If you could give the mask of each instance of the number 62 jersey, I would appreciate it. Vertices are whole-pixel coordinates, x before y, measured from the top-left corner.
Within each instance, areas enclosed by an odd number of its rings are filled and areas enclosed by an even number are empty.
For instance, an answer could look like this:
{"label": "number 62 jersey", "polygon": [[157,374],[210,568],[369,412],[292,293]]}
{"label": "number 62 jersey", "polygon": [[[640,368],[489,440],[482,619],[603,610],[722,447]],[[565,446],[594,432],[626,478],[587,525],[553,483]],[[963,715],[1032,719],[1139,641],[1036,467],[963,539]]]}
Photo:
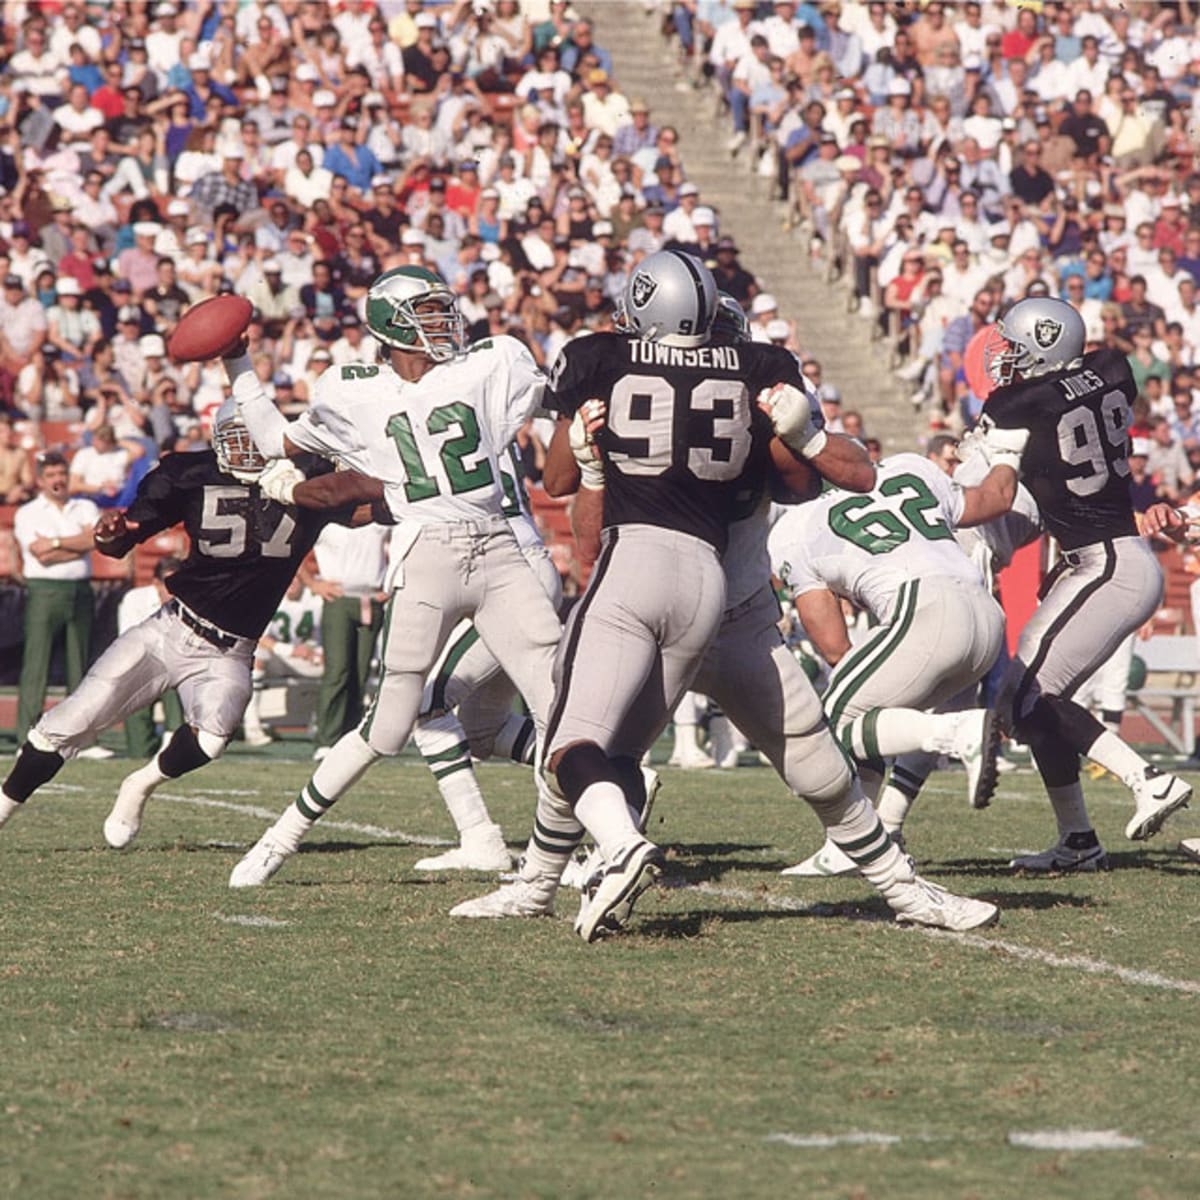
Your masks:
{"label": "number 62 jersey", "polygon": [[876,485],[870,493],[854,494],[835,489],[806,504],[786,507],[771,529],[767,545],[772,568],[794,596],[823,587],[850,600],[883,622],[890,619],[900,586],[915,579],[958,579],[984,586],[980,572],[954,539],[954,529],[963,507],[962,493],[939,467],[917,454],[903,453],[885,459],[877,468]]}
{"label": "number 62 jersey", "polygon": [[761,390],[782,381],[804,389],[795,357],[782,348],[760,343],[717,343],[686,349],[625,335],[601,333],[567,342],[552,368],[544,407],[568,419],[589,399],[600,398],[607,403],[606,423],[595,438],[605,460],[604,526],[646,523],[702,538],[721,552],[725,549],[729,522],[747,514],[760,495],[768,466],[772,422],[754,403]]}
{"label": "number 62 jersey", "polygon": [[1103,347],[1084,356],[1079,367],[1061,370],[1027,381],[1015,382],[993,391],[986,403],[979,427],[1029,430],[1029,438],[1022,456],[1020,477],[1039,506],[1047,532],[1055,536],[1064,550],[1137,534],[1129,488],[1128,433],[1136,388],[1128,362],[1121,353]]}

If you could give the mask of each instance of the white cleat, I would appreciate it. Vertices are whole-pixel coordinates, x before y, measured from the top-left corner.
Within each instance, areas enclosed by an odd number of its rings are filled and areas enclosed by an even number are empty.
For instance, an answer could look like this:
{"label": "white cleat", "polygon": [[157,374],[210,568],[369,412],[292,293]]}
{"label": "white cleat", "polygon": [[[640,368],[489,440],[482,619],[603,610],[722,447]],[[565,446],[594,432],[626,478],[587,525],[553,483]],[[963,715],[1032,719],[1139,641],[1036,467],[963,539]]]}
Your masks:
{"label": "white cleat", "polygon": [[1145,840],[1154,836],[1168,817],[1179,809],[1187,806],[1192,793],[1192,786],[1179,777],[1158,772],[1156,768],[1148,767],[1146,776],[1134,789],[1136,807],[1135,813],[1125,828],[1125,836],[1131,840]]}
{"label": "white cleat", "polygon": [[1010,861],[1010,868],[1034,874],[1054,874],[1089,873],[1109,869],[1108,857],[1099,843],[1078,847],[1069,846],[1067,838],[1062,838],[1046,850],[1017,857]]}
{"label": "white cleat", "polygon": [[145,807],[157,785],[140,778],[143,768],[126,777],[120,785],[117,798],[109,815],[104,822],[103,833],[107,844],[114,849],[123,849],[133,842],[140,830]]}
{"label": "white cleat", "polygon": [[243,741],[245,745],[254,748],[260,748],[271,744],[273,739],[265,729],[259,728],[253,730],[245,729]]}
{"label": "white cleat", "polygon": [[92,745],[80,751],[75,757],[84,760],[102,761],[113,758],[115,756],[113,751],[99,745]]}
{"label": "white cleat", "polygon": [[809,877],[832,877],[859,874],[859,867],[837,845],[827,839],[823,846],[814,854],[802,862],[781,871],[781,875]]}
{"label": "white cleat", "polygon": [[913,871],[911,879],[890,884],[882,890],[885,898],[900,924],[914,924],[957,932],[963,932],[996,924],[1000,917],[1000,909],[991,903],[957,895],[936,884],[922,878]]}
{"label": "white cleat", "polygon": [[527,879],[519,878],[481,897],[461,902],[450,910],[449,916],[476,919],[522,918],[552,916],[554,912],[554,899],[559,883],[556,875],[538,875]]}
{"label": "white cleat", "polygon": [[229,878],[229,887],[235,889],[262,886],[275,875],[295,852],[276,841],[269,829],[235,866]]}
{"label": "white cleat", "polygon": [[965,712],[956,724],[950,754],[966,766],[968,801],[972,808],[981,809],[989,805],[998,783],[997,761],[1000,745],[1000,731],[994,712],[988,708]]}
{"label": "white cleat", "polygon": [[618,932],[627,924],[637,899],[661,877],[666,858],[661,849],[649,841],[641,840],[633,845],[617,862],[605,870],[594,888],[583,894],[579,913],[574,924],[575,931],[584,941],[590,943],[607,934]]}
{"label": "white cleat", "polygon": [[1180,844],[1180,851],[1187,857],[1195,861],[1200,862],[1200,838],[1183,839]]}
{"label": "white cleat", "polygon": [[672,755],[668,761],[668,765],[684,770],[705,770],[714,768],[716,764],[715,760],[705,751],[698,746],[694,746]]}
{"label": "white cleat", "polygon": [[504,841],[503,832],[499,826],[491,823],[472,827],[463,832],[460,845],[438,855],[421,859],[413,866],[416,871],[475,871],[494,872],[511,871],[513,866],[512,857]]}
{"label": "white cleat", "polygon": [[[605,865],[604,858],[596,846],[589,851],[569,861],[560,880],[561,886],[581,891],[585,890],[592,879],[603,871]],[[637,822],[639,832],[645,832],[657,796],[662,786],[660,774],[653,769],[643,766],[641,770],[647,799]]]}

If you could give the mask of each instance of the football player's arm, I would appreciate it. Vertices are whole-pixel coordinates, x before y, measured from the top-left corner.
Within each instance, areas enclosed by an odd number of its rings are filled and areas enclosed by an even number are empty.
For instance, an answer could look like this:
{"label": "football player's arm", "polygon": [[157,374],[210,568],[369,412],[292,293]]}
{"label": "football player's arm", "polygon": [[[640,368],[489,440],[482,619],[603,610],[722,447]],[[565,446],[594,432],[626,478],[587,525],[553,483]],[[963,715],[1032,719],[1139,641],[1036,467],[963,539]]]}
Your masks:
{"label": "football player's arm", "polygon": [[604,492],[602,488],[598,489],[584,487],[579,490],[575,497],[571,512],[572,528],[576,540],[577,554],[581,564],[586,567],[594,563],[599,556],[604,508]]}
{"label": "football player's arm", "polygon": [[821,450],[808,460],[823,478],[838,487],[852,492],[868,492],[875,486],[875,468],[865,448],[854,439],[841,434],[829,433]]}
{"label": "football player's arm", "polygon": [[303,450],[288,437],[289,422],[265,391],[254,370],[243,340],[223,361],[234,397],[254,444],[264,456],[270,459],[293,458]]}
{"label": "football player's arm", "polygon": [[1011,508],[1017,492],[1018,476],[1016,469],[1010,465],[996,464],[979,485],[962,489],[962,514],[957,523],[959,527],[971,527],[983,524],[1007,513]]}
{"label": "football player's arm", "polygon": [[604,467],[594,436],[604,426],[606,413],[605,403],[598,399],[591,399],[584,402],[571,418],[559,418],[547,452],[542,481],[548,494],[555,497],[570,495],[582,488],[588,490],[602,490],[604,485]]}
{"label": "football player's arm", "polygon": [[338,509],[348,507],[371,506],[384,500],[384,486],[382,481],[361,474],[352,470],[340,470],[325,473],[296,484],[292,492],[292,502],[303,508],[322,510]]}
{"label": "football player's arm", "polygon": [[113,558],[122,558],[134,547],[156,534],[183,521],[185,493],[168,475],[161,464],[149,472],[139,484],[134,501],[126,510],[108,510],[102,514],[93,531],[95,547],[100,553]]}
{"label": "football player's arm", "polygon": [[806,634],[813,645],[828,664],[833,667],[843,658],[850,648],[848,632],[840,601],[836,595],[826,588],[817,588],[802,593],[794,598],[794,606]]}
{"label": "football player's arm", "polygon": [[1142,534],[1148,537],[1160,536],[1176,542],[1184,542],[1195,539],[1197,534],[1196,523],[1200,521],[1200,510],[1189,504],[1177,509],[1171,504],[1159,502],[1149,507],[1143,515],[1140,522]]}

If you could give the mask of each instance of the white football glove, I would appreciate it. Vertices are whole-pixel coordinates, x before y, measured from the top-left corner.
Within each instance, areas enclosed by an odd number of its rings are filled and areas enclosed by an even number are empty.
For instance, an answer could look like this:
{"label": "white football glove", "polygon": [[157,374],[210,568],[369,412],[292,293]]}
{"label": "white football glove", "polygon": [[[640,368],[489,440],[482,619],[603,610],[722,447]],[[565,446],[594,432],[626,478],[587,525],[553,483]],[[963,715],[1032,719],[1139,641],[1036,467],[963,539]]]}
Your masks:
{"label": "white football glove", "polygon": [[271,461],[259,477],[258,483],[261,495],[286,505],[293,505],[295,487],[307,480],[305,475],[290,459],[282,458]]}
{"label": "white football glove", "polygon": [[983,432],[982,443],[985,455],[991,466],[1003,465],[1012,468],[1019,476],[1022,456],[1030,435],[1027,429],[1001,429],[990,423],[981,421],[980,426]]}
{"label": "white football glove", "polygon": [[788,447],[810,459],[817,457],[825,447],[827,440],[826,432],[817,426],[809,398],[804,392],[790,384],[784,383],[762,391],[758,398],[760,405],[765,405],[770,415],[775,433]]}
{"label": "white football glove", "polygon": [[585,409],[591,415],[590,406],[597,402],[588,401],[576,411],[569,428],[569,442],[572,452],[581,472],[581,486],[590,490],[599,490],[605,488],[604,468],[594,441],[594,436],[586,430]]}

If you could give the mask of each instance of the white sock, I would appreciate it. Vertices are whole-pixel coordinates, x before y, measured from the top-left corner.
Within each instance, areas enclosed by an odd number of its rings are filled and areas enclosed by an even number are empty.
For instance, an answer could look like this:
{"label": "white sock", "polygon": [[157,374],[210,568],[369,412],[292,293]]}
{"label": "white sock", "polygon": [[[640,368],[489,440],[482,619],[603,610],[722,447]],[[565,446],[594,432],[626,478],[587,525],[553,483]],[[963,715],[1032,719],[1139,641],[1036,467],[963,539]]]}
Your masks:
{"label": "white sock", "polygon": [[1057,821],[1060,837],[1075,833],[1091,832],[1092,828],[1086,809],[1083,795],[1082,784],[1077,780],[1070,784],[1062,786],[1047,786],[1047,792]]}
{"label": "white sock", "polygon": [[575,816],[585,827],[608,862],[615,862],[626,847],[643,839],[632,818],[622,790],[616,783],[600,781],[586,787],[575,806]]}
{"label": "white sock", "polygon": [[1112,732],[1106,731],[1099,735],[1086,752],[1087,757],[1104,767],[1123,781],[1128,787],[1133,788],[1144,779],[1145,770],[1149,764],[1126,743]]}
{"label": "white sock", "polygon": [[889,784],[884,790],[876,805],[880,821],[889,834],[901,828],[911,806],[913,800],[893,785]]}
{"label": "white sock", "polygon": [[139,785],[152,790],[169,778],[160,768],[158,764],[160,755],[156,755],[151,760],[130,774],[127,778],[136,781]]}
{"label": "white sock", "polygon": [[0,792],[0,826],[3,826],[22,805],[18,802],[13,800],[6,795]]}
{"label": "white sock", "polygon": [[273,839],[292,852],[298,849],[301,841],[316,821],[305,816],[298,807],[300,800],[290,805],[270,829]]}
{"label": "white sock", "polygon": [[434,776],[441,796],[460,835],[467,829],[490,822],[490,816],[471,765],[470,747],[461,725],[452,713],[440,717],[419,721],[413,731],[414,741]]}
{"label": "white sock", "polygon": [[902,754],[918,751],[948,752],[953,740],[953,731],[958,718],[957,714],[931,714],[919,710],[902,708],[875,709],[854,721],[851,726],[852,752],[858,759],[892,758]]}
{"label": "white sock", "polygon": [[907,872],[907,858],[888,837],[875,811],[865,797],[859,797],[846,811],[836,824],[826,826],[826,835],[857,864],[864,876],[877,887],[883,887],[898,875]]}

